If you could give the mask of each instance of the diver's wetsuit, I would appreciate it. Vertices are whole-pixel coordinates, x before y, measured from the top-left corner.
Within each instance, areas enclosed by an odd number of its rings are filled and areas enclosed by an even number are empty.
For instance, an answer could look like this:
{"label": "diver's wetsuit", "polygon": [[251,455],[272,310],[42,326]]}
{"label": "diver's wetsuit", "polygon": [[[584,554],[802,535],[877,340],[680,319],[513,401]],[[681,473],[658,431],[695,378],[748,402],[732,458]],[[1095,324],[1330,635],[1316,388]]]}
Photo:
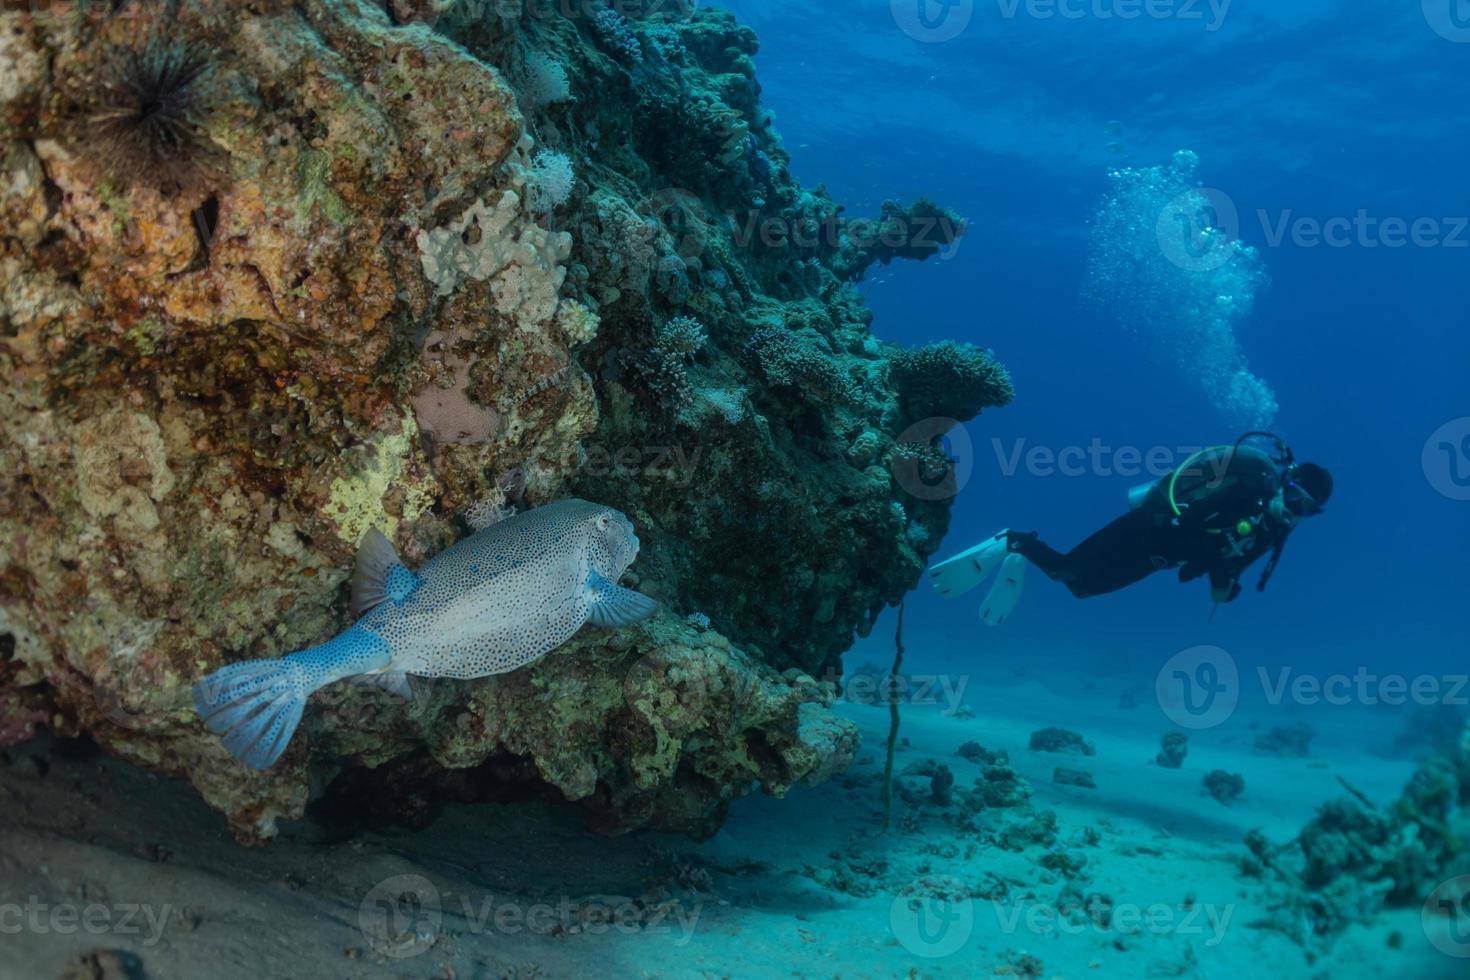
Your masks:
{"label": "diver's wetsuit", "polygon": [[[1218,599],[1229,602],[1241,592],[1239,577],[1249,565],[1270,551],[1278,556],[1292,525],[1272,515],[1269,503],[1280,489],[1280,467],[1260,454],[1228,451],[1197,464],[1198,476],[1176,483],[1176,497],[1182,511],[1177,517],[1170,503],[1167,478],[1151,489],[1140,506],[1105,526],[1066,554],[1056,551],[1033,534],[1009,532],[1008,549],[1023,556],[1051,578],[1066,585],[1080,599],[1125,588],[1162,569],[1179,568],[1182,583],[1208,575]],[[1249,521],[1250,533],[1241,534],[1239,525]]]}

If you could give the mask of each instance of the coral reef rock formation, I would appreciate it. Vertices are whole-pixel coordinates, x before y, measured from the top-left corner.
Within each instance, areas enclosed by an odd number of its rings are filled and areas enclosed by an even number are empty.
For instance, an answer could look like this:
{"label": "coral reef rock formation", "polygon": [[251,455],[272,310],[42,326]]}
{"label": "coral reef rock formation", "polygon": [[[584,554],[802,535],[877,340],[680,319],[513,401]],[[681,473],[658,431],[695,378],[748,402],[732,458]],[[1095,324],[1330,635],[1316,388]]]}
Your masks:
{"label": "coral reef rock formation", "polygon": [[[483,794],[541,792],[579,803],[595,827],[711,830],[733,796],[823,778],[851,760],[856,733],[829,711],[832,689],[814,680],[913,583],[947,527],[949,499],[906,494],[893,460],[918,455],[943,470],[938,438],[907,440],[892,346],[877,341],[853,281],[870,262],[948,255],[964,223],[930,202],[886,207],[875,223],[887,236],[855,235],[825,193],[796,184],[753,77],[754,35],[722,11],[673,8],[631,20],[617,11],[438,2],[136,3],[51,3],[0,12],[0,573],[0,746],[47,726],[64,736],[88,735],[116,756],[188,779],[244,839],[261,840],[335,785],[433,787],[472,771]],[[636,630],[583,635],[530,668],[477,682],[425,682],[413,702],[342,684],[314,698],[301,738],[270,772],[246,773],[199,724],[188,697],[191,683],[227,662],[287,654],[342,629],[354,547],[375,526],[414,564],[510,506],[536,505],[573,493],[614,505],[633,518],[645,546],[634,571],[665,612]],[[906,405],[924,404],[923,365],[937,364],[964,387],[948,411],[967,416],[1011,398],[1010,378],[986,351],[950,347],[902,359]]]}
{"label": "coral reef rock formation", "polygon": [[1321,953],[1347,926],[1370,920],[1385,908],[1425,908],[1438,914],[1440,892],[1455,890],[1456,902],[1465,901],[1465,884],[1470,875],[1470,761],[1470,728],[1465,729],[1465,742],[1431,758],[1414,773],[1400,797],[1382,809],[1344,782],[1353,796],[1326,803],[1293,841],[1275,845],[1257,830],[1246,837],[1247,852],[1240,861],[1243,874],[1267,882],[1265,903],[1273,912],[1254,926],[1278,930],[1292,937],[1313,955]]}

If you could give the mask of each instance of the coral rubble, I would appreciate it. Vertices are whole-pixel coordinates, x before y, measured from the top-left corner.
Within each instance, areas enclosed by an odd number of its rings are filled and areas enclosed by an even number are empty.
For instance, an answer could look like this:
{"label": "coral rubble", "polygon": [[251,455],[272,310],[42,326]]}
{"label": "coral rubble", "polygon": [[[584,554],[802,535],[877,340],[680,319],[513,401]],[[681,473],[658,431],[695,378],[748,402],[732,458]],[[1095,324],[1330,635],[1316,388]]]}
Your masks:
{"label": "coral rubble", "polygon": [[[893,469],[899,436],[915,412],[942,409],[960,422],[1011,397],[1009,377],[987,353],[954,347],[903,355],[877,341],[853,282],[870,263],[946,254],[963,224],[931,203],[885,207],[876,242],[853,234],[826,194],[797,185],[754,78],[755,36],[723,11],[670,9],[635,19],[499,5],[423,3],[201,3],[46,4],[0,14],[0,500],[0,739],[21,739],[40,722],[67,736],[85,733],[121,758],[187,778],[244,839],[264,839],[321,793],[390,784],[432,791],[456,773],[578,802],[596,827],[710,830],[734,795],[822,778],[850,761],[856,734],[828,711],[831,688],[818,683],[858,633],[911,586],[948,525],[948,499],[910,499]],[[638,588],[662,601],[666,614],[637,630],[579,637],[529,669],[473,683],[427,682],[411,704],[345,684],[322,693],[307,712],[306,733],[271,772],[247,775],[196,722],[189,684],[224,663],[299,650],[341,629],[355,544],[376,526],[414,563],[512,506],[533,506],[574,492],[623,509],[643,539]]]}
{"label": "coral rubble", "polygon": [[1086,756],[1095,755],[1095,748],[1078,733],[1068,730],[1055,727],[1050,727],[1034,731],[1029,738],[1029,750],[1053,753],[1079,753]]}
{"label": "coral rubble", "polygon": [[1159,767],[1180,769],[1188,752],[1188,736],[1179,732],[1170,732],[1161,737],[1161,748],[1155,760]]}
{"label": "coral rubble", "polygon": [[1413,774],[1399,799],[1382,809],[1348,786],[1354,796],[1325,803],[1294,841],[1276,846],[1258,831],[1248,835],[1241,865],[1244,873],[1269,883],[1264,900],[1272,913],[1253,925],[1285,932],[1315,956],[1347,926],[1369,920],[1385,907],[1430,907],[1439,891],[1460,888],[1459,900],[1464,900],[1464,883],[1470,875],[1470,796],[1470,728],[1465,728],[1465,740],[1429,760]]}
{"label": "coral rubble", "polygon": [[1216,769],[1207,773],[1202,782],[1203,792],[1223,805],[1228,806],[1241,797],[1245,788],[1244,778],[1238,774]]}

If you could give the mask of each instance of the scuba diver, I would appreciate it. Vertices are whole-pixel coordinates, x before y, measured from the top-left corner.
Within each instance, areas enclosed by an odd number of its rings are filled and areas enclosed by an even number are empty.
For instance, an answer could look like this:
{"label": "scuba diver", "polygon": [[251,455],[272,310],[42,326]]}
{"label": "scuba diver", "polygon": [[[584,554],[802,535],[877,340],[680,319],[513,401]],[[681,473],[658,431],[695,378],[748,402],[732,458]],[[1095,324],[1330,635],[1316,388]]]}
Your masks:
{"label": "scuba diver", "polygon": [[[1249,566],[1269,552],[1270,557],[1256,588],[1263,592],[1277,566],[1289,535],[1302,520],[1322,512],[1334,489],[1330,472],[1314,462],[1297,463],[1290,448],[1272,433],[1250,432],[1231,446],[1211,447],[1193,455],[1167,477],[1134,489],[1129,495],[1130,510],[1063,555],[1040,540],[1036,533],[1005,530],[928,571],[939,593],[950,597],[973,589],[999,568],[999,575],[981,607],[981,617],[992,626],[1004,622],[1020,599],[1027,560],[1080,598],[1115,592],[1162,570],[1178,568],[1181,583],[1208,576],[1215,604],[1232,602],[1242,591],[1240,577]],[[1262,437],[1275,444],[1272,452],[1245,443]]]}

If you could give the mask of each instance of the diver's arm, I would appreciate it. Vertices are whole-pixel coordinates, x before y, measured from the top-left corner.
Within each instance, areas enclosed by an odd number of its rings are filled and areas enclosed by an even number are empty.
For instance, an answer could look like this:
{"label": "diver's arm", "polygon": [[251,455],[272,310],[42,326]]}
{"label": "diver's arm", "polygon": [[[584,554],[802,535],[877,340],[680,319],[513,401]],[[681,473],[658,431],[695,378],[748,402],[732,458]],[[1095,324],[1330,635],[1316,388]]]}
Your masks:
{"label": "diver's arm", "polygon": [[1230,603],[1241,594],[1242,588],[1239,579],[1242,568],[1230,568],[1221,567],[1210,570],[1211,596],[1216,603]]}
{"label": "diver's arm", "polygon": [[1246,554],[1240,556],[1218,557],[1206,564],[1214,598],[1217,603],[1231,602],[1241,594],[1242,588],[1240,579],[1247,569],[1268,552],[1278,553],[1284,538],[1278,538],[1273,542],[1271,533],[1267,530],[1256,537]]}

